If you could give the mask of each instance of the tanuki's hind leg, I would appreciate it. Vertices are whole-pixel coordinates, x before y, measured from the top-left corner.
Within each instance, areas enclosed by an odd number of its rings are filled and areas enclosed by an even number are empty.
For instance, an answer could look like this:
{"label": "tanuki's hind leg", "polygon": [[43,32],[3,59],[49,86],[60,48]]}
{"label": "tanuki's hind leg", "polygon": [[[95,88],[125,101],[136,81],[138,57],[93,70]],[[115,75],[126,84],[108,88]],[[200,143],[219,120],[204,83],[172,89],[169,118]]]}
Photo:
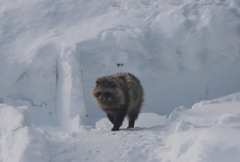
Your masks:
{"label": "tanuki's hind leg", "polygon": [[132,111],[128,113],[127,116],[129,120],[129,124],[127,128],[129,129],[130,128],[134,128],[135,121],[138,117],[139,111]]}

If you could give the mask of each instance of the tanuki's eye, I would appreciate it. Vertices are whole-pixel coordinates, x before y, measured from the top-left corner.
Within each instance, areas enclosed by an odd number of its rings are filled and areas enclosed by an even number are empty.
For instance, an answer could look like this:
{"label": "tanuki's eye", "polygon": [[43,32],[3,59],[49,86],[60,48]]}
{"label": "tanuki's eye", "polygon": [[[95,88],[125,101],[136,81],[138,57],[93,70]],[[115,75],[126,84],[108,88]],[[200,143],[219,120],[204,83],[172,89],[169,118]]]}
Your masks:
{"label": "tanuki's eye", "polygon": [[96,97],[100,97],[101,96],[101,92],[97,92],[99,93],[96,93]]}
{"label": "tanuki's eye", "polygon": [[106,92],[105,94],[104,92],[104,96],[107,98],[109,98],[112,94],[110,92]]}

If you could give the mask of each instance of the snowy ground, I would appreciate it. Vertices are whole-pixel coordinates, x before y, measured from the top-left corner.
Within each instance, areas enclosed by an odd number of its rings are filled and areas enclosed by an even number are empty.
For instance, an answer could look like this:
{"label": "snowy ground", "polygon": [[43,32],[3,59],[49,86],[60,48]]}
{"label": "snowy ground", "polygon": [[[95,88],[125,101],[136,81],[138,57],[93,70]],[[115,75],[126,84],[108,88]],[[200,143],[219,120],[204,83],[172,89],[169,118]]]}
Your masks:
{"label": "snowy ground", "polygon": [[[0,144],[0,162],[28,162],[37,161],[41,162],[108,161],[156,161],[173,162],[200,161],[204,162],[239,161],[240,142],[238,142],[240,123],[240,6],[239,0],[109,0],[64,0],[60,1],[46,0],[29,0],[7,1],[2,0],[0,4]],[[105,115],[97,106],[91,95],[90,91],[94,86],[96,78],[118,72],[130,72],[139,78],[145,91],[145,101],[136,128],[127,131],[125,122],[120,132],[110,132],[111,125]]]}
{"label": "snowy ground", "polygon": [[119,132],[111,132],[110,129],[112,127],[107,118],[105,118],[96,123],[96,129],[91,129],[88,131],[74,132],[68,133],[64,132],[56,133],[51,133],[47,135],[50,161],[56,162],[63,161],[112,161],[159,161],[184,162],[188,161],[195,162],[224,162],[229,161],[234,162],[238,162],[240,157],[239,153],[240,149],[240,144],[239,140],[240,132],[240,93],[209,101],[203,101],[195,105],[190,109],[183,107],[176,108],[168,118],[151,113],[145,113],[141,114],[138,120],[136,128],[128,130],[126,128],[127,122]]}
{"label": "snowy ground", "polygon": [[[183,162],[189,161],[194,162],[196,161],[201,162],[238,162],[240,157],[239,153],[240,149],[239,134],[240,136],[240,93],[235,94],[209,101],[203,101],[194,105],[191,109],[183,107],[176,108],[168,117],[159,115],[152,113],[141,113],[136,123],[137,127],[130,130],[126,129],[127,122],[125,121],[120,131],[114,132],[110,131],[112,126],[106,117],[96,123],[96,128],[85,127],[85,130],[74,132],[68,132],[56,127],[47,127],[43,128],[31,127],[29,119],[29,112],[23,107],[14,108],[7,105],[1,105],[1,109],[0,113],[1,117],[1,161],[22,161],[26,162],[35,161],[66,162],[93,161],[100,161],[104,162],[117,161],[144,161]],[[15,116],[16,122],[12,124],[6,123]],[[10,108],[10,112],[5,110]]]}

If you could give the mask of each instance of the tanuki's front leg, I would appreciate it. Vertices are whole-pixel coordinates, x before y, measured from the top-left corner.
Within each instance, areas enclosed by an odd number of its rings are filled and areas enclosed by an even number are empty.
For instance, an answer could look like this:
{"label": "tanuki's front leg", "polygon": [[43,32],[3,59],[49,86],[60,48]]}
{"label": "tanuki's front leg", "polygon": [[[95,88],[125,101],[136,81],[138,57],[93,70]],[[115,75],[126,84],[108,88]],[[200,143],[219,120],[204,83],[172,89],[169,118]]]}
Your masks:
{"label": "tanuki's front leg", "polygon": [[114,131],[118,131],[124,120],[125,114],[124,113],[120,113],[115,115],[114,125],[112,129],[110,130]]}

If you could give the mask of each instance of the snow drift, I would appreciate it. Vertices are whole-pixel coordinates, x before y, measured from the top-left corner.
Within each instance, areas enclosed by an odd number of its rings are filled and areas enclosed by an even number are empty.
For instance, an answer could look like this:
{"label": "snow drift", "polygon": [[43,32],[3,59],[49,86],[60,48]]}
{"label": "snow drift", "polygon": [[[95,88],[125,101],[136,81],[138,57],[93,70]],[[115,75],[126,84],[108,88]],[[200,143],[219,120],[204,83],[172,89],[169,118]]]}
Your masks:
{"label": "snow drift", "polygon": [[[163,161],[168,161],[166,160],[182,162],[180,161],[198,161],[202,162],[209,161],[213,162],[218,161],[228,161],[237,162],[239,158],[238,152],[240,151],[240,144],[238,139],[239,131],[239,123],[240,119],[239,110],[240,93],[236,93],[228,96],[208,101],[203,101],[194,105],[193,105],[192,109],[187,109],[184,107],[177,108],[171,113],[169,117],[170,121],[169,125],[171,128],[173,134],[168,137],[167,142],[167,147],[171,149],[167,151],[161,155],[160,155]],[[173,129],[175,126],[175,130]]]}
{"label": "snow drift", "polygon": [[36,160],[40,162],[44,162],[49,160],[49,156],[47,152],[47,144],[44,135],[40,133],[31,127],[30,111],[25,107],[14,107],[4,104],[0,104],[0,161],[3,162],[31,162]]}

